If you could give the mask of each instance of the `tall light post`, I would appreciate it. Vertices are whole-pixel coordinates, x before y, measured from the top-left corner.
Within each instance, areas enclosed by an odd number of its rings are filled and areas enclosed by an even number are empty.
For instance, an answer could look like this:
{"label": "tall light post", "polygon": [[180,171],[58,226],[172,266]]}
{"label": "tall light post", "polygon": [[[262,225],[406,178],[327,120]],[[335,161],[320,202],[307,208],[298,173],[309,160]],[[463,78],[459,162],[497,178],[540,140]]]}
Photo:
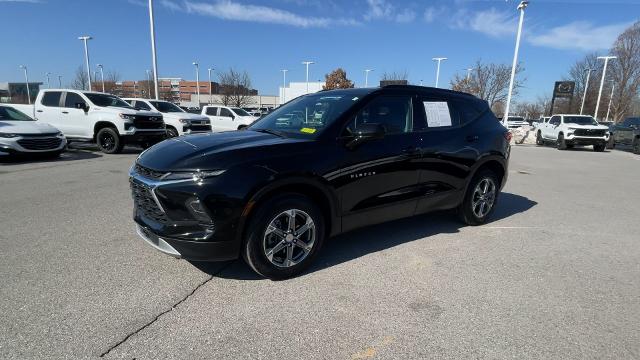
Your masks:
{"label": "tall light post", "polygon": [[283,73],[283,82],[282,93],[280,101],[280,105],[284,104],[286,101],[286,73],[289,71],[286,69],[281,69],[283,70],[279,70]]}
{"label": "tall light post", "polygon": [[422,86],[423,86],[423,81],[421,78],[419,85]]}
{"label": "tall light post", "polygon": [[443,57],[435,57],[437,58],[432,58],[432,60],[437,62],[437,69],[436,76],[435,87],[438,88],[440,71],[441,62],[448,59],[449,58]]}
{"label": "tall light post", "polygon": [[470,79],[471,73],[473,69],[474,68],[468,68],[466,69],[467,73],[466,80],[469,81]]}
{"label": "tall light post", "polygon": [[49,72],[48,72],[44,75],[46,75],[47,87],[48,88],[50,88],[50,77],[51,73]]}
{"label": "tall light post", "polygon": [[149,0],[148,6],[149,8],[150,30],[151,45],[152,51],[152,58],[153,74],[155,95],[155,99],[159,100],[158,78],[157,59],[156,52],[155,31],[153,7],[153,0]]}
{"label": "tall light post", "polygon": [[26,66],[24,65],[19,65],[20,69],[23,69],[25,78],[25,81],[27,93],[28,104],[31,104],[30,94],[30,90],[28,76],[28,71]]}
{"label": "tall light post", "polygon": [[150,70],[148,69],[144,71],[146,71],[147,81],[148,98],[151,98],[151,81]]}
{"label": "tall light post", "polygon": [[369,87],[368,86],[368,78],[369,72],[374,71],[374,69],[366,69],[364,70],[365,74],[365,88]]}
{"label": "tall light post", "polygon": [[611,110],[613,96],[614,94],[615,84],[613,80],[611,80],[612,85],[611,89],[610,100],[608,106],[607,114],[606,117],[606,121],[610,120],[609,119],[609,115]]}
{"label": "tall light post", "polygon": [[504,125],[506,126],[508,119],[509,112],[516,72],[518,60],[518,56],[523,25],[524,20],[524,16],[525,10],[530,1],[524,0],[520,2],[517,8],[520,12],[519,22],[515,48],[513,62],[508,91],[508,94],[505,108],[505,112],[502,120]]}
{"label": "tall light post", "polygon": [[209,87],[209,104],[212,104],[212,79],[211,74],[213,70],[214,72],[214,68],[208,68]]}
{"label": "tall light post", "polygon": [[85,59],[86,70],[88,79],[88,90],[92,92],[91,77],[90,65],[88,47],[87,41],[93,39],[91,36],[85,36],[87,35],[78,37],[78,39],[83,41],[84,45]]}
{"label": "tall light post", "polygon": [[604,60],[604,65],[602,77],[596,106],[594,117],[597,121],[598,115],[601,98],[602,93],[606,76],[607,69],[608,63],[610,59],[615,59],[618,57],[614,56],[602,56],[596,58]]}
{"label": "tall light post", "polygon": [[62,88],[62,75],[58,75],[59,87],[61,90]]}
{"label": "tall light post", "polygon": [[306,94],[310,93],[309,92],[309,65],[314,64],[316,64],[312,61],[305,61],[301,63],[306,66]]}
{"label": "tall light post", "polygon": [[200,106],[200,96],[199,77],[199,64],[196,62],[191,63],[195,66],[196,74],[196,83],[197,93],[198,109]]}
{"label": "tall light post", "polygon": [[105,85],[104,78],[103,65],[101,64],[97,64],[97,66],[100,72],[101,76],[102,91],[104,94],[105,90]]}
{"label": "tall light post", "polygon": [[580,114],[581,116],[583,113],[584,107],[587,95],[590,80],[590,76],[592,72],[596,70],[597,69],[588,68],[583,71],[587,72],[587,76],[584,93],[581,105]]}

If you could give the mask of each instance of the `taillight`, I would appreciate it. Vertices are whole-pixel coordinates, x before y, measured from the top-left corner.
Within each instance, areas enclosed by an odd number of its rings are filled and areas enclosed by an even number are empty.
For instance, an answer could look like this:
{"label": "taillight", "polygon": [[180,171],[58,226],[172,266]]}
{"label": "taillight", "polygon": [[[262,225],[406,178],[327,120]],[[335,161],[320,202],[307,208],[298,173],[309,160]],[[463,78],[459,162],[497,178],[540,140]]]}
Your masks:
{"label": "taillight", "polygon": [[505,133],[504,131],[504,137],[506,141],[510,143],[512,139],[513,136],[511,132],[510,131],[506,131]]}

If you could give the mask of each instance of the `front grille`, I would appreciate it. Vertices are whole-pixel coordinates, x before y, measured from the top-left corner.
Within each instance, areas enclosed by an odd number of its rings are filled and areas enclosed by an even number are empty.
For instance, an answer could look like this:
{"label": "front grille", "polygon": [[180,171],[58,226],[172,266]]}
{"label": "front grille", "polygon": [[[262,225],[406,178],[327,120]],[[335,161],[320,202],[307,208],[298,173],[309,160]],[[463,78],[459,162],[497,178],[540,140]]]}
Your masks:
{"label": "front grille", "polygon": [[130,185],[135,208],[146,217],[157,222],[164,224],[168,222],[168,219],[166,215],[158,206],[154,199],[151,189],[145,185],[138,183],[134,180],[130,180]]}
{"label": "front grille", "polygon": [[163,121],[161,116],[144,116],[136,115],[133,121],[134,125],[137,129],[164,129],[165,125]]}
{"label": "front grille", "polygon": [[24,138],[17,141],[18,144],[24,148],[30,150],[49,150],[58,148],[62,142],[62,138],[56,137],[43,138],[37,137],[39,138]]}
{"label": "front grille", "polygon": [[209,125],[192,124],[190,128],[192,132],[202,132],[211,131],[211,126]]}
{"label": "front grille", "polygon": [[167,174],[166,172],[162,172],[158,171],[136,164],[134,168],[135,172],[143,177],[154,180],[158,180],[162,178],[163,176]]}
{"label": "front grille", "polygon": [[606,130],[596,129],[578,129],[574,130],[574,135],[577,136],[583,136],[600,137],[604,136],[606,132]]}

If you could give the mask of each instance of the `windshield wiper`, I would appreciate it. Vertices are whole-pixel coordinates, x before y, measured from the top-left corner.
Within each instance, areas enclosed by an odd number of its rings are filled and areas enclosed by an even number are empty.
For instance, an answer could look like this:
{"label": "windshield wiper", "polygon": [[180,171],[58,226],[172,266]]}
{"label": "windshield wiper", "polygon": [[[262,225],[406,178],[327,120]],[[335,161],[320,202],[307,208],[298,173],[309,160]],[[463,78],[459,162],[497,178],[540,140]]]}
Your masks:
{"label": "windshield wiper", "polygon": [[263,133],[267,133],[280,137],[285,138],[287,137],[283,132],[271,129],[265,128],[267,129],[255,129],[254,131]]}

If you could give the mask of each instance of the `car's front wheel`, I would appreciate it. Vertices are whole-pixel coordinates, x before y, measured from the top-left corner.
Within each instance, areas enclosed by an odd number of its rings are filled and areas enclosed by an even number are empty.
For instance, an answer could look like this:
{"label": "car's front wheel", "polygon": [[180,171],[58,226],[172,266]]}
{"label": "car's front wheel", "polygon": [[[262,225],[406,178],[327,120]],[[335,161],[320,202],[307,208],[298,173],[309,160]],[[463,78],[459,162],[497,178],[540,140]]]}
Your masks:
{"label": "car's front wheel", "polygon": [[541,134],[541,131],[538,131],[536,134],[536,144],[540,146],[544,145],[544,141]]}
{"label": "car's front wheel", "polygon": [[606,146],[605,144],[597,144],[599,145],[594,145],[593,148],[595,152],[603,152],[605,150]]}
{"label": "car's front wheel", "polygon": [[461,205],[459,206],[458,211],[460,217],[462,221],[469,225],[479,225],[484,224],[493,211],[497,201],[499,193],[499,183],[498,178],[493,171],[486,169],[479,172],[473,179],[469,186],[466,194]]}
{"label": "car's front wheel", "polygon": [[178,132],[175,128],[171,127],[167,127],[166,130],[166,137],[169,138],[177,137],[179,136]]}
{"label": "car's front wheel", "polygon": [[614,149],[615,147],[615,142],[613,136],[614,135],[610,135],[609,140],[608,140],[606,148],[609,149]]}
{"label": "car's front wheel", "polygon": [[567,145],[563,135],[562,133],[558,135],[557,144],[557,149],[561,150],[565,150],[567,149]]}
{"label": "car's front wheel", "polygon": [[243,257],[247,263],[254,271],[263,276],[274,280],[290,278],[299,274],[309,266],[322,246],[325,234],[325,221],[321,211],[310,199],[298,194],[285,194],[266,201],[257,209],[249,224],[244,242]]}
{"label": "car's front wheel", "polygon": [[96,141],[98,146],[103,153],[112,154],[121,152],[124,145],[119,135],[115,129],[111,128],[103,128],[98,131],[96,137]]}
{"label": "car's front wheel", "polygon": [[632,146],[634,155],[635,154],[640,154],[640,138],[636,137],[634,140]]}

